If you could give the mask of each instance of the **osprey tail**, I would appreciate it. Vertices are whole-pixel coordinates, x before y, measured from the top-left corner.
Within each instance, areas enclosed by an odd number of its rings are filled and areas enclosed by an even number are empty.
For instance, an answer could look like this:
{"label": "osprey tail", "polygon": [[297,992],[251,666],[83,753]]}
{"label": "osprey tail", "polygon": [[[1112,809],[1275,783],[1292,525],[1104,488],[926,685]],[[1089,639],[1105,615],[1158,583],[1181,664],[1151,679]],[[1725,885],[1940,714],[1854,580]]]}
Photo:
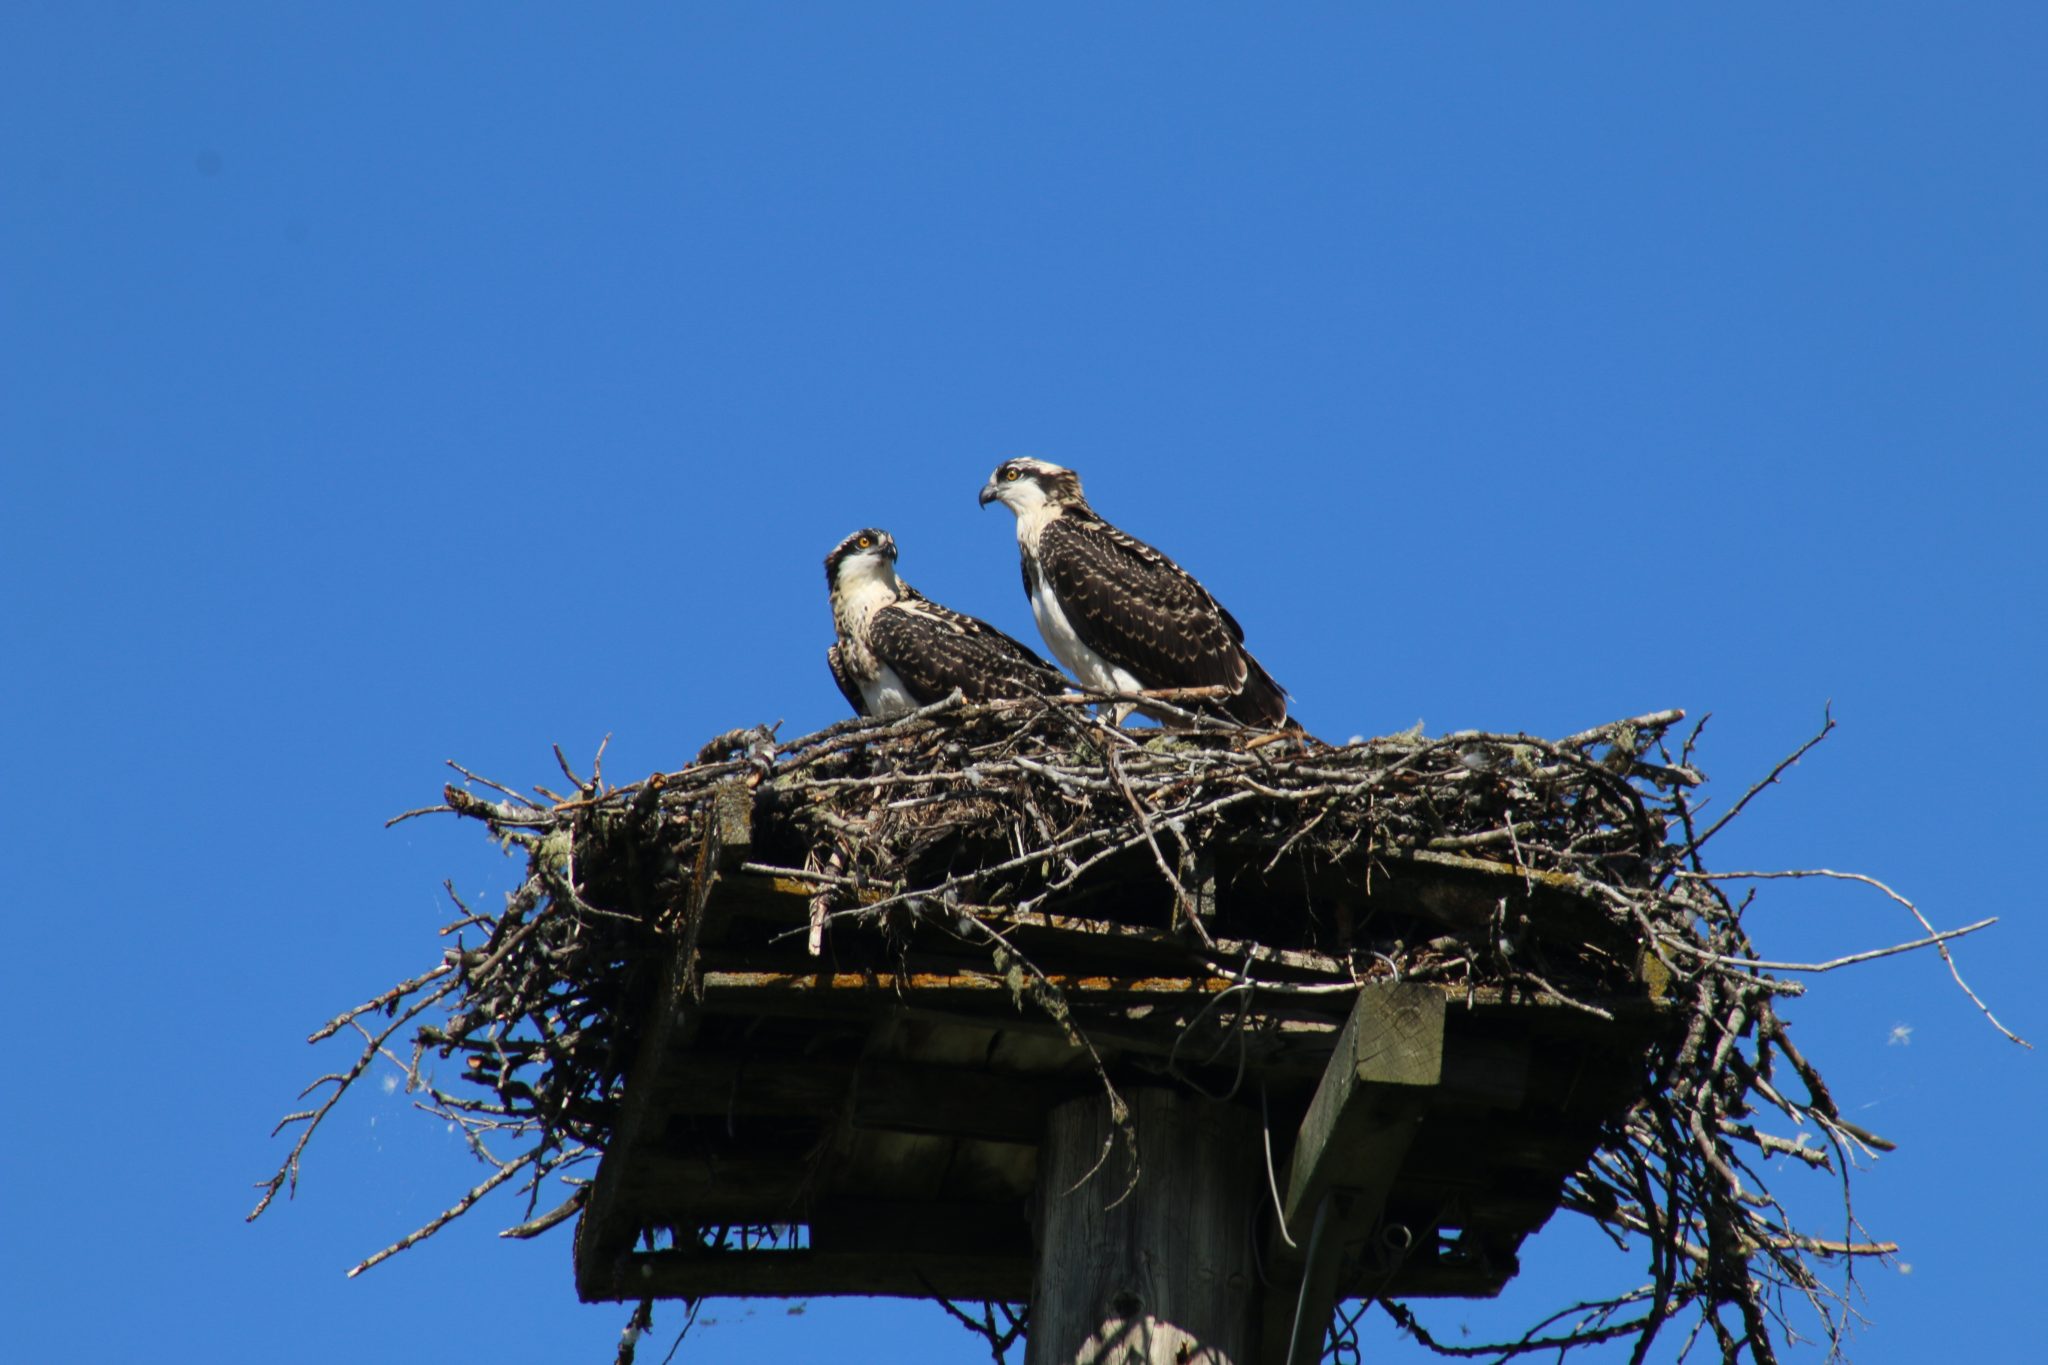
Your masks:
{"label": "osprey tail", "polygon": [[1269,729],[1287,728],[1287,693],[1247,651],[1243,656],[1248,669],[1245,683],[1240,692],[1220,703],[1225,713],[1242,724]]}

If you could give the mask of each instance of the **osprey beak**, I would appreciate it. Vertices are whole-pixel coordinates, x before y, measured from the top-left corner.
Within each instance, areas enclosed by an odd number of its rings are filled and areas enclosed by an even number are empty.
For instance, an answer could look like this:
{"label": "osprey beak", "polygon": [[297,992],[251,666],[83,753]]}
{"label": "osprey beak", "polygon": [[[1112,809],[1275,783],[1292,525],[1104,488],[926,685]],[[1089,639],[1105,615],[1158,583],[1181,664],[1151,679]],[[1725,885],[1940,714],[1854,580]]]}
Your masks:
{"label": "osprey beak", "polygon": [[980,506],[984,507],[999,497],[998,485],[992,479],[980,491],[978,501]]}

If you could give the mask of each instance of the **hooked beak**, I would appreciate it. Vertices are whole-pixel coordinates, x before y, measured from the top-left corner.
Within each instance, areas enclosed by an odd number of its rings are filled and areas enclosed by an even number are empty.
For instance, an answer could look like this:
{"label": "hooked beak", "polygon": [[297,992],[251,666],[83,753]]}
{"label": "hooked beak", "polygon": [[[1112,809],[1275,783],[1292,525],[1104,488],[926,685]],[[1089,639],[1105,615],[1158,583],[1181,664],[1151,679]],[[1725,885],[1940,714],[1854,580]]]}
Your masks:
{"label": "hooked beak", "polygon": [[980,491],[978,500],[979,506],[986,507],[990,502],[998,500],[1000,493],[998,485],[991,479]]}

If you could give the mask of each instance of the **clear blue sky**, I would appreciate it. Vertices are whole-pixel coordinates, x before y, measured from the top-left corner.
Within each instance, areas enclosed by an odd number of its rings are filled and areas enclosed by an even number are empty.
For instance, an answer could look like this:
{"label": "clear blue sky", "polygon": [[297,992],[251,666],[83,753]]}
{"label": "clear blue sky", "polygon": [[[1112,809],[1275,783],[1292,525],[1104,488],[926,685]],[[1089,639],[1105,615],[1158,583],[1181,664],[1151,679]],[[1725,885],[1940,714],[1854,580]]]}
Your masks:
{"label": "clear blue sky", "polygon": [[[245,1228],[251,1186],[281,1155],[265,1131],[327,1058],[300,1042],[316,1023],[434,958],[443,879],[494,898],[514,873],[473,828],[382,820],[435,798],[449,757],[516,784],[551,779],[550,742],[586,756],[609,731],[614,776],[678,764],[717,729],[778,718],[792,734],[838,718],[819,559],[857,525],[892,529],[913,582],[1030,639],[1008,516],[974,505],[990,466],[1022,452],[1078,467],[1100,509],[1204,576],[1321,734],[1478,726],[1557,733],[1668,704],[1716,713],[1704,761],[1729,799],[1835,708],[1844,728],[1718,843],[1721,865],[1854,867],[1893,881],[1944,923],[2007,917],[1957,956],[2017,1029],[2042,1041],[2041,786],[2028,747],[2044,692],[2043,456],[2048,446],[2048,12],[2037,5],[1643,6],[670,6],[13,4],[0,15],[0,483],[6,773],[15,810],[0,1338],[10,1359],[605,1360],[625,1311],[574,1303],[567,1237],[501,1244],[507,1204],[351,1284],[341,1273],[477,1178],[452,1137],[387,1093],[356,1096],[313,1148],[299,1199]],[[1858,1118],[1904,1145],[1858,1182],[1858,1212],[1912,1267],[1869,1269],[1862,1362],[2021,1358],[2036,1347],[2044,1061],[1999,1039],[1928,957],[1820,979],[1795,1027]],[[972,1361],[977,1344],[927,1305],[714,1305],[677,1359]],[[1872,892],[1773,887],[1752,918],[1771,955],[1821,957],[1911,937],[1907,917]],[[1556,1232],[1530,1243],[1514,1313],[1632,1273]],[[1493,1309],[1444,1303],[1427,1315],[1450,1338],[1503,1325]]]}

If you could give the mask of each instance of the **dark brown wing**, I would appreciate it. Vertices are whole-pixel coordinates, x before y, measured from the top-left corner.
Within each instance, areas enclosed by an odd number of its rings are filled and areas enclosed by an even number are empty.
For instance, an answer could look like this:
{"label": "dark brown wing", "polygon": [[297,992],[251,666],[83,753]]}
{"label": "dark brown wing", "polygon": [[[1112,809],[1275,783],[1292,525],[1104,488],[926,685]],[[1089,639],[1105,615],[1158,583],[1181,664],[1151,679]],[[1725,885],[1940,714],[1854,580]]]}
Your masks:
{"label": "dark brown wing", "polygon": [[1047,522],[1038,543],[1038,559],[1069,623],[1083,643],[1152,687],[1242,686],[1247,676],[1241,629],[1198,582],[1165,555],[1100,520],[1081,519],[1069,514]]}
{"label": "dark brown wing", "polygon": [[940,700],[957,686],[970,701],[1036,696],[1064,690],[1065,678],[1031,650],[986,622],[950,610],[921,597],[908,597],[875,613],[869,625],[869,642],[877,658],[894,670],[922,705]]}
{"label": "dark brown wing", "polygon": [[827,649],[827,662],[835,682],[857,716],[867,716],[869,712],[860,690],[846,670],[842,659],[841,646],[835,643]]}
{"label": "dark brown wing", "polygon": [[1189,574],[1161,552],[1094,516],[1069,513],[1046,523],[1038,543],[1039,562],[1075,634],[1092,649],[1154,688],[1224,686],[1236,693],[1221,709],[1246,724],[1278,725],[1286,713],[1285,693],[1242,646],[1243,631],[1235,619]]}

